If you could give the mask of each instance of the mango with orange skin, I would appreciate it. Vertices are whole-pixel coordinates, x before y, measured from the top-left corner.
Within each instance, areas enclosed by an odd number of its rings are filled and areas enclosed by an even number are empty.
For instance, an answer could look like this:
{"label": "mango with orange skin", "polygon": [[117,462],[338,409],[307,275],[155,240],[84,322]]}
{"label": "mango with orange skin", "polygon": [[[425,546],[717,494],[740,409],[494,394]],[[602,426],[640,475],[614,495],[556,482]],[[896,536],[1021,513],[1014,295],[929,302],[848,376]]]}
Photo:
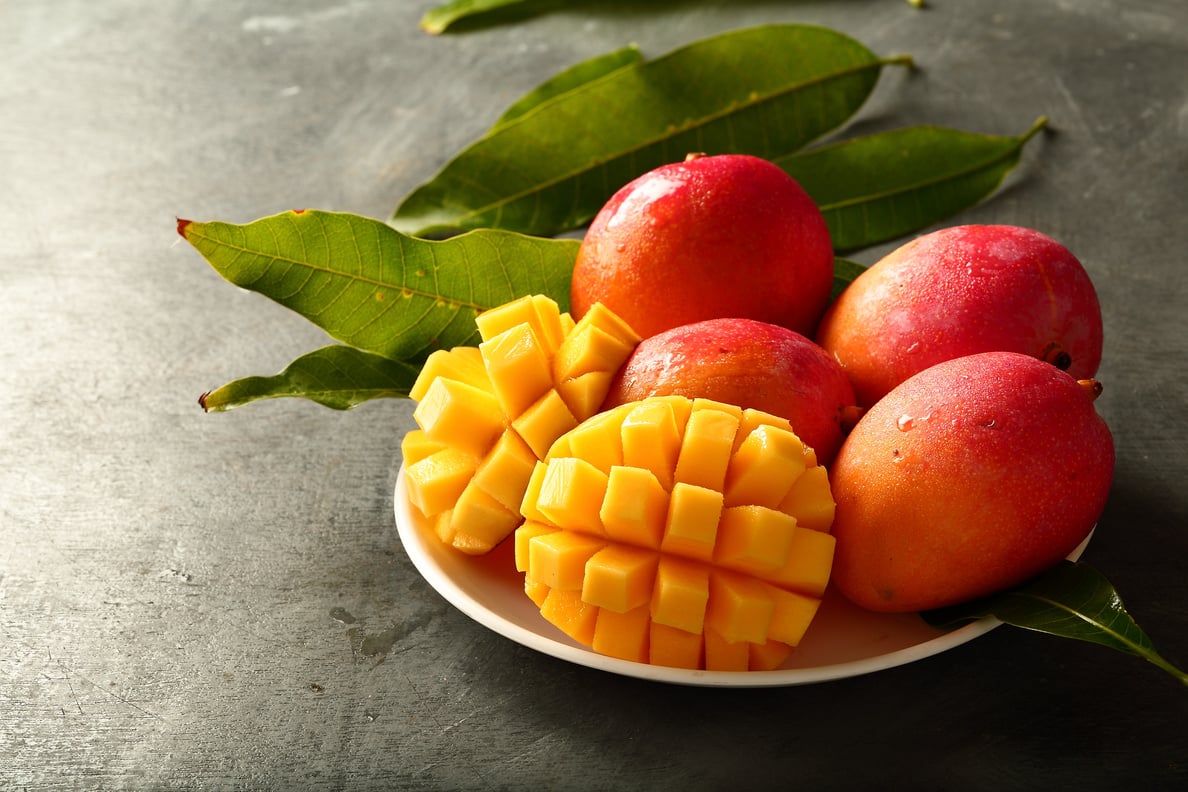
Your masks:
{"label": "mango with orange skin", "polygon": [[896,612],[927,610],[955,604],[1016,586],[1060,561],[1089,535],[1104,508],[1115,468],[1112,434],[1093,406],[1101,385],[1095,380],[1078,380],[1047,362],[1016,352],[989,352],[940,363],[907,379],[868,410],[850,433],[829,472],[836,509],[833,531],[837,542],[832,581],[854,603],[873,611]]}

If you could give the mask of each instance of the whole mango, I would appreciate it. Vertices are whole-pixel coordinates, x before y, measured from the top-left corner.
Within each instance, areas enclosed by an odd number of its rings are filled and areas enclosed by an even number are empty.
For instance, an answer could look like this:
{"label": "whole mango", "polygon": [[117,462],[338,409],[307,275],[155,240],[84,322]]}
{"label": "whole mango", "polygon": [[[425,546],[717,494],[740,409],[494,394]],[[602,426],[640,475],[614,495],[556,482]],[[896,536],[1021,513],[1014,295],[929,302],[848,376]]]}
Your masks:
{"label": "whole mango", "polygon": [[832,529],[837,541],[833,581],[846,598],[867,609],[886,612],[927,610],[966,601],[1017,585],[1062,560],[1090,533],[1104,508],[1115,468],[1112,434],[1093,404],[1101,386],[1094,380],[1078,380],[1048,363],[1017,352],[989,352],[943,362],[912,376],[869,409],[849,433],[829,473],[837,511]]}
{"label": "whole mango", "polygon": [[593,219],[582,241],[572,275],[571,302],[574,317],[580,319],[594,303],[603,303],[644,338],[677,326],[717,317],[745,317],[780,325],[811,335],[825,308],[832,289],[833,255],[829,232],[819,208],[791,176],[771,162],[754,156],[728,154],[713,156],[697,155],[649,171],[618,190]]}
{"label": "whole mango", "polygon": [[944,360],[987,351],[1014,351],[1042,359],[1080,379],[1095,376],[1102,354],[1102,318],[1096,291],[1082,265],[1065,246],[1036,230],[1007,225],[965,225],[942,229],[915,239],[894,250],[856,278],[829,308],[814,338],[837,359],[852,380],[860,406],[868,407],[908,377]]}

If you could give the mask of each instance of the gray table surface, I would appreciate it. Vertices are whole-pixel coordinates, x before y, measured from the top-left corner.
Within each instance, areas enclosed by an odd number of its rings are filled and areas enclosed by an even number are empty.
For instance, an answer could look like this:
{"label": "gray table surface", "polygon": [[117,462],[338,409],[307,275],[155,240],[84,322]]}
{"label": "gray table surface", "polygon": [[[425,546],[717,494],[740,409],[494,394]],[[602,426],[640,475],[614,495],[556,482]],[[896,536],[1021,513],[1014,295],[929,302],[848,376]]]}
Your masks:
{"label": "gray table surface", "polygon": [[713,33],[774,20],[823,24],[853,35],[881,54],[912,53],[920,70],[888,74],[856,122],[864,130],[933,122],[986,133],[1017,134],[1046,114],[1053,130],[1032,143],[1002,192],[959,219],[1033,226],[1061,240],[1080,256],[1099,288],[1107,332],[1100,410],[1114,430],[1119,458],[1113,495],[1086,558],[1108,576],[1167,659],[1188,667],[1188,315],[1185,311],[1188,150],[1188,4],[1180,0],[934,0],[922,11],[902,1],[590,3],[438,38],[416,27],[431,2],[190,0],[3,0],[0,24],[0,789],[1053,789],[1188,789],[1188,690],[1145,662],[1100,647],[1007,628],[919,663],[823,684],[754,691],[661,685],[576,666],[526,649],[468,619],[423,582],[400,545],[391,508],[402,433],[412,426],[410,402],[386,399],[345,413],[286,399],[207,416],[195,404],[199,393],[239,376],[271,373],[325,341],[318,329],[265,299],[229,286],[175,232],[175,218],[244,222],[293,207],[340,210],[382,218],[526,90],[573,62],[633,42],[652,56]]}

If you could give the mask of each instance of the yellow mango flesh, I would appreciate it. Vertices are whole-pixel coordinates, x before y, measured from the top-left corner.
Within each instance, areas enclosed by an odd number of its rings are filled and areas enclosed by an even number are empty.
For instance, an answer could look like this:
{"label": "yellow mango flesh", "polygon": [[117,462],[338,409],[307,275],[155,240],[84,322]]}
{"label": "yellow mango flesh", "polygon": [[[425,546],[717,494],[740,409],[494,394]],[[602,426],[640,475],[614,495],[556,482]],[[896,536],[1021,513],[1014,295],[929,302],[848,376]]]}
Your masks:
{"label": "yellow mango flesh", "polygon": [[[427,358],[409,394],[418,403],[413,414],[418,426],[402,439],[402,453],[410,502],[432,523],[439,539],[468,554],[485,554],[509,536],[521,520],[520,507],[538,461],[545,456],[558,438],[595,414],[605,398],[613,376],[640,340],[627,324],[601,305],[576,322],[546,295],[528,295],[479,314],[475,320],[481,340],[478,346],[437,350]],[[604,454],[597,464],[608,470],[611,459]],[[594,457],[592,441],[583,446]]]}
{"label": "yellow mango flesh", "polygon": [[833,538],[829,533],[833,507],[827,476],[785,421],[754,411],[740,411],[715,403],[668,396],[622,405],[562,435],[537,467],[520,508],[528,522],[516,532],[517,567],[531,582],[533,599],[559,596],[542,614],[570,636],[609,656],[685,668],[739,671],[776,668],[787,659],[814,619],[832,566]]}

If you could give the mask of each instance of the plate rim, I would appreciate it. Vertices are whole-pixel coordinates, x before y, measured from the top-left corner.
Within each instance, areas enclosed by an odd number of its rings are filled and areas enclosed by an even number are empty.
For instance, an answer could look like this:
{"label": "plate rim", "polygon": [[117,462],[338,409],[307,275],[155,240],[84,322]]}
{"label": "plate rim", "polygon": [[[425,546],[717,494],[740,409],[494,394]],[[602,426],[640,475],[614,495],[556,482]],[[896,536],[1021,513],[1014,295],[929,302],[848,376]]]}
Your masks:
{"label": "plate rim", "polygon": [[[818,683],[868,674],[915,662],[948,651],[984,635],[1004,624],[993,616],[987,616],[919,643],[870,657],[819,666],[765,671],[712,671],[683,669],[630,661],[599,654],[590,649],[573,645],[524,628],[479,601],[456,583],[434,560],[424,536],[417,528],[405,484],[405,468],[402,462],[394,485],[393,508],[398,535],[406,553],[422,578],[450,604],[477,623],[522,646],[571,663],[623,676],[678,685],[706,687],[784,687]],[[1092,536],[1092,531],[1069,557],[1074,560],[1081,554]]]}

